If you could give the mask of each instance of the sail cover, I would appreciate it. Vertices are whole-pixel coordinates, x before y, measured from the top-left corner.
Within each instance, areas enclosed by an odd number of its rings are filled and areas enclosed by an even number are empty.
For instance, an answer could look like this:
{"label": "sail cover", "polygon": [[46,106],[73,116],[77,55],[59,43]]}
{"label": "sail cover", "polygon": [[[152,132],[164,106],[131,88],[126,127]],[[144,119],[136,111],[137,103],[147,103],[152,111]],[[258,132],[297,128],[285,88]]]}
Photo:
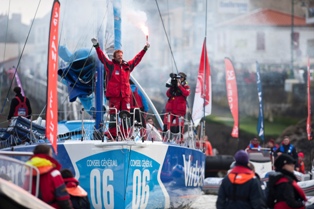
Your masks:
{"label": "sail cover", "polygon": [[58,44],[59,26],[60,8],[60,4],[58,0],[54,0],[51,13],[48,49],[47,75],[48,75],[47,82],[48,80],[47,89],[47,97],[46,120],[46,136],[51,143],[56,154],[57,152],[57,135],[58,113],[58,99],[57,86],[57,82],[58,74],[57,76],[58,66]]}
{"label": "sail cover", "polygon": [[212,104],[211,82],[211,78],[209,61],[207,53],[206,43],[206,39],[205,37],[203,44],[202,50],[198,75],[195,93],[194,101],[193,105],[192,118],[194,122],[194,126],[197,126],[202,118],[206,116],[211,114]]}

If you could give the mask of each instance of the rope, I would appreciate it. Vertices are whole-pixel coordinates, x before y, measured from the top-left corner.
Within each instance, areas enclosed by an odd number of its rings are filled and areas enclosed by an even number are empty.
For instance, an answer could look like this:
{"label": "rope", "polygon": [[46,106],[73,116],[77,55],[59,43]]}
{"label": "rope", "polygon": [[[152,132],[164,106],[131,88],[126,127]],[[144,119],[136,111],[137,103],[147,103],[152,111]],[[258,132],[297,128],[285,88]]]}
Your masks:
{"label": "rope", "polygon": [[158,3],[158,2],[159,1],[155,0],[158,10],[162,24],[167,40],[169,47],[172,57],[175,67],[177,73],[179,72],[177,66],[173,53],[169,39],[168,34],[167,34],[163,19],[162,18]]}
{"label": "rope", "polygon": [[10,84],[9,88],[7,92],[6,99],[5,98],[1,111],[1,115],[3,111],[6,104],[6,101],[8,101],[8,97],[12,87],[13,83],[15,79],[16,74],[18,70],[18,68],[20,64],[21,59],[23,55],[27,42],[29,38],[30,34],[31,31],[37,14],[41,1],[41,0],[39,2],[33,18],[29,31],[24,44],[23,47],[22,51],[17,64],[16,70],[14,74],[14,76]]}
{"label": "rope", "polygon": [[[73,85],[71,90],[68,92],[68,96],[64,98],[63,102],[62,100],[62,105],[67,101],[69,96],[73,90],[76,85],[78,81],[82,82],[80,78],[81,75],[85,66],[86,66],[87,60],[88,59],[86,59],[79,73],[78,78]],[[103,25],[103,23],[107,14],[107,12],[106,12],[103,17],[101,23],[101,24],[98,28],[97,33],[99,33]],[[41,116],[45,110],[47,105],[45,105],[41,112],[39,116]],[[64,78],[69,72],[68,70],[64,75],[62,75],[61,80],[61,82]],[[75,51],[78,48],[79,42],[78,40],[76,47],[75,46]],[[90,55],[92,51],[93,47],[93,45],[90,49],[89,54]],[[70,69],[73,64],[73,62],[71,62],[69,66]],[[92,15],[89,20],[90,23],[91,21]],[[63,25],[64,21],[62,24],[62,29],[63,27]],[[75,60],[76,57],[75,56],[73,60]],[[108,8],[108,4],[107,2],[107,6]],[[85,35],[85,39],[87,38]],[[58,39],[61,40],[61,39],[62,38]],[[107,9],[106,11],[108,11]],[[60,34],[62,34],[61,32]],[[93,84],[92,86],[94,86]]]}

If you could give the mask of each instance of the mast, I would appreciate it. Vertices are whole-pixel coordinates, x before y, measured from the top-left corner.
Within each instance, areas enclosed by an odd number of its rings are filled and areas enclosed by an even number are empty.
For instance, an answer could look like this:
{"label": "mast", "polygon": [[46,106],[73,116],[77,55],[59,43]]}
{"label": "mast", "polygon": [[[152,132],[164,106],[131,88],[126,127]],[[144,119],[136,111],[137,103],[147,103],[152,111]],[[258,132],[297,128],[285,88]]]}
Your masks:
{"label": "mast", "polygon": [[[95,95],[95,110],[96,108],[95,128],[94,139],[101,140],[103,140],[103,130],[102,132],[103,124],[103,100],[104,84],[103,86],[104,78],[104,68],[102,64],[98,58],[97,63],[96,71],[95,76],[96,76]],[[101,27],[98,32],[97,37],[99,42],[99,46],[103,49],[103,27]],[[98,13],[97,17],[101,16],[99,12]],[[103,19],[101,18],[97,18],[98,21]],[[101,22],[98,22],[98,25],[102,25]],[[95,4],[97,3],[96,1]]]}
{"label": "mast", "polygon": [[[203,99],[203,116],[201,122],[200,139],[205,136],[205,122],[206,124],[205,118],[206,114],[205,116],[206,96],[204,95],[202,95]],[[206,61],[207,51],[208,50],[205,50],[206,54],[205,52],[203,55],[204,67],[203,91],[202,92],[203,94],[207,93],[207,88],[209,88],[206,84],[206,78],[210,75],[206,75],[207,68]],[[207,0],[205,0],[206,4],[205,5],[205,30],[204,45],[205,49],[206,49],[206,44],[207,32]]]}

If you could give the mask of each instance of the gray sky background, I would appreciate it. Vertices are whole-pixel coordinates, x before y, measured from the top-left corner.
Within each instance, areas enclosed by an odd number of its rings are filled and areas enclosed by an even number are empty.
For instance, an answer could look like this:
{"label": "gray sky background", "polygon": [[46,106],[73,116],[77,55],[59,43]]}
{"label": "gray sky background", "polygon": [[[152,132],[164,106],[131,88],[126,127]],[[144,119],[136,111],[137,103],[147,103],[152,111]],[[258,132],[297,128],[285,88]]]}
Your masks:
{"label": "gray sky background", "polygon": [[10,16],[14,13],[18,13],[22,14],[22,19],[23,23],[27,24],[31,23],[30,22],[34,17],[37,8],[39,3],[39,6],[38,11],[36,17],[42,17],[50,11],[52,6],[53,0],[0,0],[0,14],[6,15],[9,11]]}

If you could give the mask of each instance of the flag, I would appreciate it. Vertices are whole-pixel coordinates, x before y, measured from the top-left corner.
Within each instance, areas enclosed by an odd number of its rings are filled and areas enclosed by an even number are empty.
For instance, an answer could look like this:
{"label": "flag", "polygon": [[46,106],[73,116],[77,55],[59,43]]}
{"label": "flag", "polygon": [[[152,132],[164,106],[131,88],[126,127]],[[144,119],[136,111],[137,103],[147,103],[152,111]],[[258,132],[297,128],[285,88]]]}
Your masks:
{"label": "flag", "polygon": [[205,37],[203,44],[201,56],[197,81],[195,92],[194,101],[193,105],[192,118],[194,122],[194,125],[197,126],[202,118],[206,116],[211,114],[212,103],[211,82],[211,77],[209,61],[207,53],[206,43],[206,39]]}
{"label": "flag", "polygon": [[311,140],[312,139],[311,134],[311,105],[310,88],[310,60],[308,56],[307,76],[307,96],[308,108],[307,125],[306,127],[307,131],[307,136],[308,140]]}
{"label": "flag", "polygon": [[233,65],[230,59],[225,57],[226,80],[226,85],[227,95],[227,99],[229,104],[230,110],[234,120],[234,123],[231,135],[232,137],[237,138],[239,137],[239,133],[238,116],[238,97],[237,86],[236,77]]}
{"label": "flag", "polygon": [[263,104],[262,87],[261,79],[259,69],[259,65],[257,61],[256,63],[256,75],[257,89],[259,105],[259,113],[257,127],[257,132],[259,137],[264,141],[264,119]]}
{"label": "flag", "polygon": [[57,83],[58,73],[57,75],[58,65],[58,41],[60,9],[60,4],[58,0],[54,0],[51,13],[50,25],[48,45],[48,52],[47,73],[48,77],[47,80],[47,97],[46,120],[46,136],[52,145],[53,148],[56,154],[57,152],[57,135],[58,115],[57,110],[58,112],[58,102]]}
{"label": "flag", "polygon": [[21,81],[18,74],[17,68],[13,67],[10,69],[8,70],[10,71],[14,71],[14,75],[16,80],[17,86],[21,88],[21,95],[25,96],[25,94],[22,86]]}

